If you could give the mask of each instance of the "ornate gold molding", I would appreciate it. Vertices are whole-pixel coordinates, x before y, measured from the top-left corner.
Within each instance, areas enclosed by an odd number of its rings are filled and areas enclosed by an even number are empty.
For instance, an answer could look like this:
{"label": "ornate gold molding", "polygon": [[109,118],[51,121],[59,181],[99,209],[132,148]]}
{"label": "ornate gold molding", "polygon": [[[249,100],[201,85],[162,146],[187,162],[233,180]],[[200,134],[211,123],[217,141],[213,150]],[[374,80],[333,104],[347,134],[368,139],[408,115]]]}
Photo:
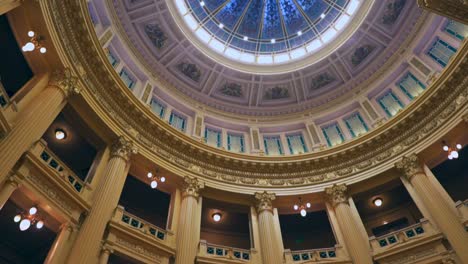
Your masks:
{"label": "ornate gold molding", "polygon": [[418,5],[422,8],[434,13],[453,19],[465,24],[468,24],[468,0],[418,0]]}
{"label": "ornate gold molding", "polygon": [[325,193],[327,197],[327,199],[334,207],[339,204],[342,203],[348,203],[349,196],[348,195],[348,189],[346,185],[344,184],[334,184],[333,186],[325,188]]}
{"label": "ornate gold molding", "polygon": [[123,136],[121,136],[112,144],[111,149],[111,157],[119,157],[123,159],[128,162],[130,159],[131,155],[133,155],[137,153],[137,149],[132,141],[128,139]]}
{"label": "ornate gold molding", "polygon": [[414,176],[420,174],[424,174],[424,171],[420,161],[416,154],[410,154],[412,155],[401,157],[403,158],[399,161],[395,163],[395,167],[403,173],[405,177],[409,180]]}
{"label": "ornate gold molding", "polygon": [[57,70],[53,72],[49,81],[49,86],[53,86],[58,88],[64,93],[65,97],[68,97],[75,94],[79,94],[80,90],[77,85],[78,83],[78,79],[72,72],[70,68],[66,68],[62,70]]}
{"label": "ornate gold molding", "polygon": [[254,196],[256,200],[256,206],[258,213],[259,213],[266,210],[273,212],[273,208],[272,201],[276,199],[276,195],[273,193],[269,193],[266,191],[262,192],[256,192]]}
{"label": "ornate gold molding", "polygon": [[200,194],[200,192],[204,187],[204,183],[196,178],[195,178],[187,176],[185,178],[184,176],[183,194],[184,198],[186,196],[192,196],[196,198],[198,198]]}
{"label": "ornate gold molding", "polygon": [[48,8],[43,8],[55,25],[50,31],[60,37],[60,41],[53,44],[62,46],[64,60],[76,62],[73,67],[86,71],[85,75],[79,75],[84,87],[82,95],[96,113],[118,134],[123,133],[134,141],[142,151],[142,155],[155,162],[167,164],[167,169],[177,173],[205,179],[213,183],[222,182],[234,190],[240,186],[277,188],[283,190],[290,187],[309,186],[350,176],[369,177],[368,169],[375,171],[380,167],[385,166],[414,147],[423,144],[428,144],[428,138],[447,129],[447,124],[454,126],[454,120],[460,119],[460,111],[466,111],[468,94],[468,60],[466,56],[468,49],[466,42],[459,48],[459,52],[434,83],[416,100],[394,118],[360,138],[343,144],[334,148],[304,155],[278,158],[242,155],[211,148],[175,130],[166,123],[155,116],[144,104],[140,102],[124,87],[119,85],[118,76],[112,67],[107,64],[105,55],[94,33],[86,34],[82,32],[93,31],[92,24],[87,16],[85,3],[81,1],[64,1],[53,0],[40,2]]}

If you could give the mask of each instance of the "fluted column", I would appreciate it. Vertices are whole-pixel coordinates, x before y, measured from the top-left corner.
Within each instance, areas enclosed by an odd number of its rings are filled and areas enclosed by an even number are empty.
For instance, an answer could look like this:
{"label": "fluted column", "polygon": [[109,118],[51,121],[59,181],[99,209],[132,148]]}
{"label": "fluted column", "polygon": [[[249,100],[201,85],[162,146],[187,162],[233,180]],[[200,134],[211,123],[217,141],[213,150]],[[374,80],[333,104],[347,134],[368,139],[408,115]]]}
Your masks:
{"label": "fluted column", "polygon": [[461,22],[461,23],[468,24],[468,0],[417,0],[419,6],[424,9],[442,16]]}
{"label": "fluted column", "polygon": [[55,72],[52,76],[47,87],[36,96],[32,101],[18,116],[12,129],[0,143],[0,183],[4,181],[7,175],[24,152],[30,148],[33,143],[39,140],[44,133],[66,104],[67,97],[80,91],[77,88],[77,78],[72,75],[69,68],[59,72]]}
{"label": "fluted column", "polygon": [[457,216],[449,205],[444,197],[440,194],[424,172],[423,168],[417,156],[415,154],[401,158],[403,159],[394,165],[402,172],[416,192],[436,223],[436,224],[445,235],[462,262],[468,264],[468,235]]}
{"label": "fluted column", "polygon": [[371,252],[370,250],[369,241],[365,239],[359,228],[360,222],[359,224],[360,219],[356,219],[350,207],[349,201],[349,197],[347,193],[347,186],[343,184],[338,185],[334,185],[325,189],[328,200],[333,207],[334,208],[338,224],[343,235],[344,243],[347,249],[347,251],[354,263],[365,264],[372,264]]}
{"label": "fluted column", "polygon": [[101,247],[101,242],[107,223],[111,218],[119,200],[128,172],[131,155],[137,152],[132,142],[121,136],[111,147],[111,154],[104,174],[95,193],[94,200],[88,215],[82,225],[69,257],[68,263],[84,263],[88,264],[97,263]]}
{"label": "fluted column", "polygon": [[8,177],[4,184],[0,188],[0,210],[1,210],[12,194],[19,186],[20,185],[20,181],[17,176],[13,176]]}
{"label": "fluted column", "polygon": [[2,15],[10,11],[15,8],[20,6],[23,1],[24,0],[0,0],[0,15]]}
{"label": "fluted column", "polygon": [[198,245],[200,237],[199,230],[199,222],[201,207],[198,203],[200,190],[204,188],[204,183],[195,178],[189,177],[188,176],[184,178],[184,184],[182,192],[182,197],[179,221],[177,228],[176,247],[175,264],[185,264],[194,263],[196,258]]}
{"label": "fluted column", "polygon": [[107,245],[103,245],[99,259],[99,264],[107,264],[110,256],[114,251],[114,250]]}
{"label": "fluted column", "polygon": [[267,193],[266,191],[262,193],[255,193],[255,197],[257,204],[258,220],[259,228],[260,246],[263,263],[274,264],[279,264],[283,263],[283,253],[284,249],[280,248],[278,239],[279,239],[276,235],[275,223],[274,219],[272,201],[277,197],[272,193]]}
{"label": "fluted column", "polygon": [[69,223],[65,223],[67,224],[62,225],[61,229],[48,253],[47,257],[44,263],[49,264],[60,264],[64,263],[70,248],[73,239],[72,235],[74,231],[73,225]]}

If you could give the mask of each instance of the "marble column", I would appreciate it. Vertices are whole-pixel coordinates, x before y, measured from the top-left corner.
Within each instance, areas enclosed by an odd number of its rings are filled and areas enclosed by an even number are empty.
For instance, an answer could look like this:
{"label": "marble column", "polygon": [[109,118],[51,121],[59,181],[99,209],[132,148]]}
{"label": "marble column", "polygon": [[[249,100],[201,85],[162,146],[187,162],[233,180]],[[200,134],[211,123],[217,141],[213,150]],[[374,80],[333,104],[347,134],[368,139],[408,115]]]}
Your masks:
{"label": "marble column", "polygon": [[0,15],[2,15],[14,9],[15,8],[19,7],[23,1],[24,0],[0,0]]}
{"label": "marble column", "polygon": [[396,168],[402,172],[417,194],[420,198],[420,202],[422,202],[429,212],[436,223],[435,223],[445,235],[462,262],[463,263],[468,263],[468,234],[465,230],[458,217],[445,199],[431,182],[425,173],[422,165],[418,158],[414,153],[412,155],[403,157],[402,160],[395,164]]}
{"label": "marble column", "polygon": [[260,243],[261,255],[262,255],[263,263],[274,264],[279,264],[283,263],[283,255],[284,249],[280,247],[279,239],[276,234],[275,220],[274,219],[272,202],[276,197],[274,193],[270,193],[266,192],[260,193],[255,193],[255,197],[257,205],[258,218]]}
{"label": "marble column", "polygon": [[9,176],[2,186],[0,188],[0,210],[1,210],[12,194],[19,186],[20,184],[20,179],[16,176],[11,175],[13,176]]}
{"label": "marble column", "polygon": [[429,11],[437,14],[460,22],[468,25],[468,0],[417,0],[419,7],[420,7]]}
{"label": "marble column", "polygon": [[114,251],[114,250],[107,245],[103,245],[99,259],[99,264],[107,264],[110,256]]}
{"label": "marble column", "polygon": [[66,70],[54,72],[47,87],[42,90],[20,113],[16,119],[11,131],[3,139],[0,143],[0,183],[4,181],[10,171],[25,151],[29,149],[34,142],[38,141],[65,105],[69,96],[78,93],[77,82],[78,79],[73,75],[69,69],[64,69]]}
{"label": "marble column", "polygon": [[200,239],[199,226],[201,215],[201,207],[198,203],[200,196],[200,190],[204,188],[204,183],[195,178],[186,176],[184,179],[184,184],[182,192],[182,198],[179,218],[179,222],[177,226],[176,247],[175,264],[185,264],[194,263],[197,254],[198,244]]}
{"label": "marble column", "polygon": [[359,227],[361,220],[356,218],[350,206],[349,199],[350,199],[347,193],[347,187],[344,183],[339,185],[334,185],[325,189],[325,193],[327,196],[329,202],[332,206],[335,212],[338,224],[340,228],[347,251],[354,263],[365,264],[373,264],[369,242],[369,241],[365,239],[368,235],[363,235],[361,230]]}
{"label": "marble column", "polygon": [[69,252],[70,247],[73,239],[72,235],[75,229],[72,224],[68,223],[64,223],[61,227],[60,231],[55,240],[51,248],[50,249],[46,259],[43,263],[50,264],[59,264],[64,263]]}
{"label": "marble column", "polygon": [[81,227],[68,259],[70,263],[84,263],[91,264],[98,262],[101,246],[101,242],[108,222],[111,218],[117,205],[128,173],[130,162],[130,156],[137,152],[132,142],[120,136],[112,145],[110,157],[104,174],[95,192],[92,206],[88,214]]}

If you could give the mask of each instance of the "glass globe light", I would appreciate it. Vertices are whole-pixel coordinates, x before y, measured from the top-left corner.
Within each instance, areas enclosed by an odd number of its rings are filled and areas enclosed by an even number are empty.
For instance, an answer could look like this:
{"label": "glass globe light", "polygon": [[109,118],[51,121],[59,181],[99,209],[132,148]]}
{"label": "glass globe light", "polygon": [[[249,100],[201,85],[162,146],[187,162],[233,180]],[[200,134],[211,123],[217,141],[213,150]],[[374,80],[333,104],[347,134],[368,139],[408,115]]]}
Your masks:
{"label": "glass globe light", "polygon": [[452,150],[450,154],[453,158],[457,159],[459,156],[458,152],[454,150],[453,151]]}
{"label": "glass globe light", "polygon": [[461,150],[462,149],[462,145],[461,144],[457,144],[456,147],[457,149]]}
{"label": "glass globe light", "polygon": [[28,36],[32,38],[33,37],[35,36],[35,32],[33,31],[29,31],[28,34]]}
{"label": "glass globe light", "polygon": [[36,223],[36,227],[37,229],[41,229],[44,225],[44,222],[41,220]]}
{"label": "glass globe light", "polygon": [[44,47],[42,47],[38,50],[41,51],[39,52],[43,54],[47,52],[47,49]]}
{"label": "glass globe light", "polygon": [[212,217],[215,222],[219,222],[221,219],[221,214],[217,213],[214,213]]}
{"label": "glass globe light", "polygon": [[17,223],[21,220],[21,215],[16,215],[14,218],[14,222]]}
{"label": "glass globe light", "polygon": [[299,206],[298,208],[298,205],[295,205],[293,206],[294,210],[298,210]]}
{"label": "glass globe light", "polygon": [[373,202],[375,206],[379,207],[382,206],[383,202],[384,201],[380,198],[376,198]]}
{"label": "glass globe light", "polygon": [[311,203],[307,202],[309,203],[306,203],[306,207],[309,208],[311,207]]}
{"label": "glass globe light", "polygon": [[33,51],[35,47],[35,45],[31,42],[29,42],[25,44],[22,48],[23,52]]}
{"label": "glass globe light", "polygon": [[450,160],[454,159],[453,158],[453,157],[450,153],[448,156],[449,161]]}
{"label": "glass globe light", "polygon": [[166,179],[165,177],[161,177],[160,181],[161,179],[161,183],[162,181],[163,183],[167,180]]}
{"label": "glass globe light", "polygon": [[29,214],[31,215],[35,215],[37,212],[37,208],[33,206],[33,208],[32,206],[29,210]]}
{"label": "glass globe light", "polygon": [[301,209],[300,214],[302,217],[305,217],[307,213],[305,209]]}
{"label": "glass globe light", "polygon": [[21,221],[19,225],[19,229],[22,231],[26,231],[25,230],[29,229],[29,228],[31,225],[31,221],[28,219],[25,219],[21,220]]}
{"label": "glass globe light", "polygon": [[449,149],[450,148],[446,145],[444,145],[443,148],[444,151],[448,151]]}
{"label": "glass globe light", "polygon": [[154,175],[150,172],[148,172],[147,175],[148,178],[152,178],[153,176]]}
{"label": "glass globe light", "polygon": [[153,180],[153,182],[152,180],[150,185],[152,186],[150,187],[154,189],[157,188],[158,184],[157,181]]}
{"label": "glass globe light", "polygon": [[64,130],[60,129],[56,129],[55,132],[55,136],[57,140],[62,140],[66,138],[66,134]]}

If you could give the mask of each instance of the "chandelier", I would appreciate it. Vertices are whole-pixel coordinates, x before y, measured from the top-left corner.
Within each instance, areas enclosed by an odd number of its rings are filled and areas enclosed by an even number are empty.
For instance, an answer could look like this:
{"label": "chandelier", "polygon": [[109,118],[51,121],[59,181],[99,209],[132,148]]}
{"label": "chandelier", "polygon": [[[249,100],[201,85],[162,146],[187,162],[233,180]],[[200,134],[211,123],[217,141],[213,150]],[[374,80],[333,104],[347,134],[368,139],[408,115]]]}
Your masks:
{"label": "chandelier", "polygon": [[38,210],[36,206],[32,206],[28,211],[29,212],[23,212],[19,214],[14,217],[14,221],[15,223],[19,223],[19,228],[21,231],[25,231],[29,229],[32,225],[36,225],[36,229],[41,229],[44,225],[44,223],[38,215]]}
{"label": "chandelier", "polygon": [[459,150],[463,149],[461,144],[456,144],[455,147],[450,146],[445,142],[447,141],[442,141],[443,146],[443,150],[448,153],[448,158],[449,160],[456,159],[459,157],[458,149]]}
{"label": "chandelier", "polygon": [[41,43],[43,40],[44,39],[40,36],[37,36],[35,32],[33,31],[29,31],[28,33],[28,37],[30,37],[30,41],[25,44],[22,48],[22,51],[25,52],[31,52],[35,50],[39,50],[39,52],[43,54],[46,53],[47,49],[43,46],[42,47]]}
{"label": "chandelier", "polygon": [[299,203],[294,205],[293,207],[295,211],[299,211],[301,216],[304,217],[308,214],[307,213],[306,208],[310,208],[311,206],[312,205],[308,202],[304,204],[302,201],[301,197],[299,197]]}
{"label": "chandelier", "polygon": [[152,173],[153,172],[149,172],[148,171],[147,176],[150,180],[150,185],[152,189],[154,189],[158,187],[158,184],[159,182],[164,183],[166,180],[167,179],[163,176],[157,176]]}

